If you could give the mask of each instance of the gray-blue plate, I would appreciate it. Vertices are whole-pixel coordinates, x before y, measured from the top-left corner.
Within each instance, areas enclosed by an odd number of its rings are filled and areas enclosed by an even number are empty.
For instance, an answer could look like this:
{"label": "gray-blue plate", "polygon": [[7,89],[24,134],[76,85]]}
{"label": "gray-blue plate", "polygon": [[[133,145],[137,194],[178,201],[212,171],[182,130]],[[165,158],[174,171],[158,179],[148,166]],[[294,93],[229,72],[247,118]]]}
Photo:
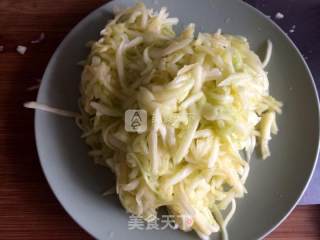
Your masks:
{"label": "gray-blue plate", "polygon": [[[284,103],[283,113],[278,120],[280,132],[271,142],[272,156],[265,161],[255,158],[251,161],[251,170],[247,184],[248,194],[238,202],[237,211],[228,228],[231,240],[248,240],[261,238],[274,229],[293,209],[304,190],[312,174],[317,156],[319,139],[319,118],[318,101],[312,77],[305,62],[294,45],[278,27],[256,10],[241,1],[233,0],[183,0],[145,0],[146,6],[158,9],[162,6],[167,6],[172,16],[178,17],[180,21],[178,28],[190,22],[195,22],[198,31],[214,32],[220,27],[225,33],[240,34],[248,37],[253,49],[258,51],[263,48],[266,39],[271,39],[274,45],[272,59],[268,67],[271,94]],[[113,183],[111,175],[103,168],[94,165],[87,154],[88,149],[80,136],[81,132],[72,120],[42,112],[36,111],[35,123],[37,147],[43,170],[52,189],[60,202],[73,219],[94,237],[100,239],[128,239],[135,240],[146,239],[165,240],[184,239],[198,239],[194,233],[185,233],[168,229],[164,230],[128,230],[128,216],[119,203],[116,196],[102,197],[101,193]],[[88,51],[85,47],[86,42],[98,39],[100,31],[112,16],[113,3],[109,3],[96,10],[77,25],[65,39],[52,57],[44,75],[37,101],[48,105],[76,111],[79,94],[79,84],[81,69],[76,63],[86,57]],[[116,1],[116,5],[125,6],[133,5],[131,0]],[[219,238],[217,233],[213,238]]]}

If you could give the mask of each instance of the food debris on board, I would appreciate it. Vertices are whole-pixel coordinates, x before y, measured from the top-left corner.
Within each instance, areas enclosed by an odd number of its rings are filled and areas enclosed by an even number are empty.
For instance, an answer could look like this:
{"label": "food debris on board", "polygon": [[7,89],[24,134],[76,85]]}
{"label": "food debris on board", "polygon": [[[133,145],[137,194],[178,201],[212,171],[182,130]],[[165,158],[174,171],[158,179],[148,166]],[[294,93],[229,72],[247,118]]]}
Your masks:
{"label": "food debris on board", "polygon": [[24,55],[26,53],[27,49],[27,47],[26,46],[18,45],[16,49],[16,50],[19,54]]}
{"label": "food debris on board", "polygon": [[28,91],[38,90],[40,88],[41,80],[40,78],[37,78],[34,80],[38,83],[31,86],[26,89]]}
{"label": "food debris on board", "polygon": [[277,12],[275,16],[276,19],[283,19],[285,17],[283,13],[279,12]]}
{"label": "food debris on board", "polygon": [[31,41],[32,44],[37,44],[42,42],[45,38],[45,33],[41,32],[40,36],[36,39]]}
{"label": "food debris on board", "polygon": [[296,25],[292,25],[290,30],[289,31],[290,33],[294,33],[296,28]]}
{"label": "food debris on board", "polygon": [[27,88],[27,92],[28,91],[38,90],[40,87],[40,83],[35,85],[34,85]]}

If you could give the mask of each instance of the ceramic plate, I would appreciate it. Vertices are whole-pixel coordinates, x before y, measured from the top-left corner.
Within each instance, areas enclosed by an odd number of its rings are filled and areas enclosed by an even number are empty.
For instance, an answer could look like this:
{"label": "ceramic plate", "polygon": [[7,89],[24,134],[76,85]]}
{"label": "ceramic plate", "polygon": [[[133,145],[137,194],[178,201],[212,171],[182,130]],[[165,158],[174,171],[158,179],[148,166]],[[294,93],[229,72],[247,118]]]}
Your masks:
{"label": "ceramic plate", "polygon": [[[238,201],[237,210],[228,228],[231,240],[251,240],[263,237],[278,225],[292,210],[302,194],[312,174],[317,156],[319,137],[319,116],[317,95],[310,71],[297,49],[285,34],[278,27],[262,14],[242,1],[232,0],[183,0],[144,0],[146,6],[158,9],[162,6],[167,6],[171,15],[180,18],[178,30],[187,23],[194,22],[198,31],[214,32],[220,27],[224,33],[239,34],[247,37],[253,49],[260,53],[264,49],[266,40],[271,39],[274,45],[272,59],[268,67],[271,94],[284,103],[283,113],[278,119],[280,132],[271,142],[272,156],[265,161],[255,157],[251,163],[251,170],[247,183],[248,194],[242,199]],[[49,114],[44,112],[36,111],[35,123],[37,147],[43,170],[53,191],[63,206],[73,219],[95,238],[102,239],[130,240],[151,239],[157,240],[198,239],[194,233],[185,233],[175,230],[128,230],[128,216],[115,196],[105,198],[100,194],[114,183],[112,176],[105,168],[95,166],[87,154],[88,150],[80,136],[80,132],[73,120]],[[78,24],[68,35],[53,55],[44,75],[37,101],[60,108],[77,111],[77,102],[79,95],[79,84],[81,69],[76,63],[84,59],[89,52],[85,45],[88,41],[98,39],[100,31],[113,15],[112,10],[114,5],[125,7],[132,5],[134,1],[122,0],[106,4],[93,12]],[[219,234],[215,234],[212,239],[218,239]]]}

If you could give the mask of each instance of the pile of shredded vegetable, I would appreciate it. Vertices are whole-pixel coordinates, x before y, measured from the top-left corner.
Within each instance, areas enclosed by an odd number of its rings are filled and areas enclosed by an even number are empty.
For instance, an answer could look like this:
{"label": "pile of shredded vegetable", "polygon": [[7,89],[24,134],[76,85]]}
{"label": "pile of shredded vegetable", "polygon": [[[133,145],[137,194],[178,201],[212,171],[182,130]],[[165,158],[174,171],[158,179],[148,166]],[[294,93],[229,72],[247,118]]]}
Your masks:
{"label": "pile of shredded vegetable", "polygon": [[[155,218],[159,207],[164,206],[174,215],[177,227],[185,231],[194,230],[203,239],[207,239],[211,233],[222,231],[227,238],[226,227],[236,209],[236,198],[242,198],[247,193],[245,184],[249,171],[249,161],[257,142],[260,146],[263,160],[271,155],[268,145],[272,134],[277,134],[276,113],[280,113],[282,104],[269,95],[269,85],[267,75],[264,69],[270,59],[272,47],[270,40],[265,61],[261,62],[259,58],[251,49],[245,37],[222,34],[220,30],[213,34],[207,33],[195,34],[195,25],[190,23],[178,36],[172,28],[178,23],[178,18],[169,18],[167,11],[164,7],[158,12],[148,9],[141,3],[120,13],[101,31],[101,39],[91,44],[91,52],[84,66],[81,83],[81,116],[76,121],[83,131],[83,137],[92,150],[88,153],[96,162],[109,167],[116,175],[116,191],[124,208],[129,212],[150,221]],[[127,109],[144,109],[148,115],[148,124],[147,131],[138,133],[126,132],[124,114]]]}

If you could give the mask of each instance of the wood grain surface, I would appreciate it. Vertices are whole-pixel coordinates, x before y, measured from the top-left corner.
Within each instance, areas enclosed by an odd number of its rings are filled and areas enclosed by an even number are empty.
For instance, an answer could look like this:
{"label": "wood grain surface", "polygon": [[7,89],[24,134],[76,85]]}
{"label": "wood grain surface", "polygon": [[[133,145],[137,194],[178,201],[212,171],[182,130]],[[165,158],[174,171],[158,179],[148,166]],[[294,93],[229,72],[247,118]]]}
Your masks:
{"label": "wood grain surface", "polygon": [[[33,112],[22,108],[23,102],[35,99],[36,92],[27,91],[28,87],[35,85],[41,77],[50,57],[63,38],[74,25],[91,11],[106,2],[101,0],[58,0],[54,1],[46,0],[0,0],[0,45],[4,45],[4,52],[0,52],[0,201],[0,239],[90,239],[91,237],[74,222],[61,207],[53,195],[44,177],[39,164],[34,141]],[[285,222],[266,239],[286,239],[300,239],[313,240],[320,239],[320,206],[307,206],[303,207],[297,207]],[[25,55],[19,55],[15,50],[17,45],[26,45],[28,49]],[[43,31],[46,35],[45,40],[37,45],[29,42],[37,38]]]}

